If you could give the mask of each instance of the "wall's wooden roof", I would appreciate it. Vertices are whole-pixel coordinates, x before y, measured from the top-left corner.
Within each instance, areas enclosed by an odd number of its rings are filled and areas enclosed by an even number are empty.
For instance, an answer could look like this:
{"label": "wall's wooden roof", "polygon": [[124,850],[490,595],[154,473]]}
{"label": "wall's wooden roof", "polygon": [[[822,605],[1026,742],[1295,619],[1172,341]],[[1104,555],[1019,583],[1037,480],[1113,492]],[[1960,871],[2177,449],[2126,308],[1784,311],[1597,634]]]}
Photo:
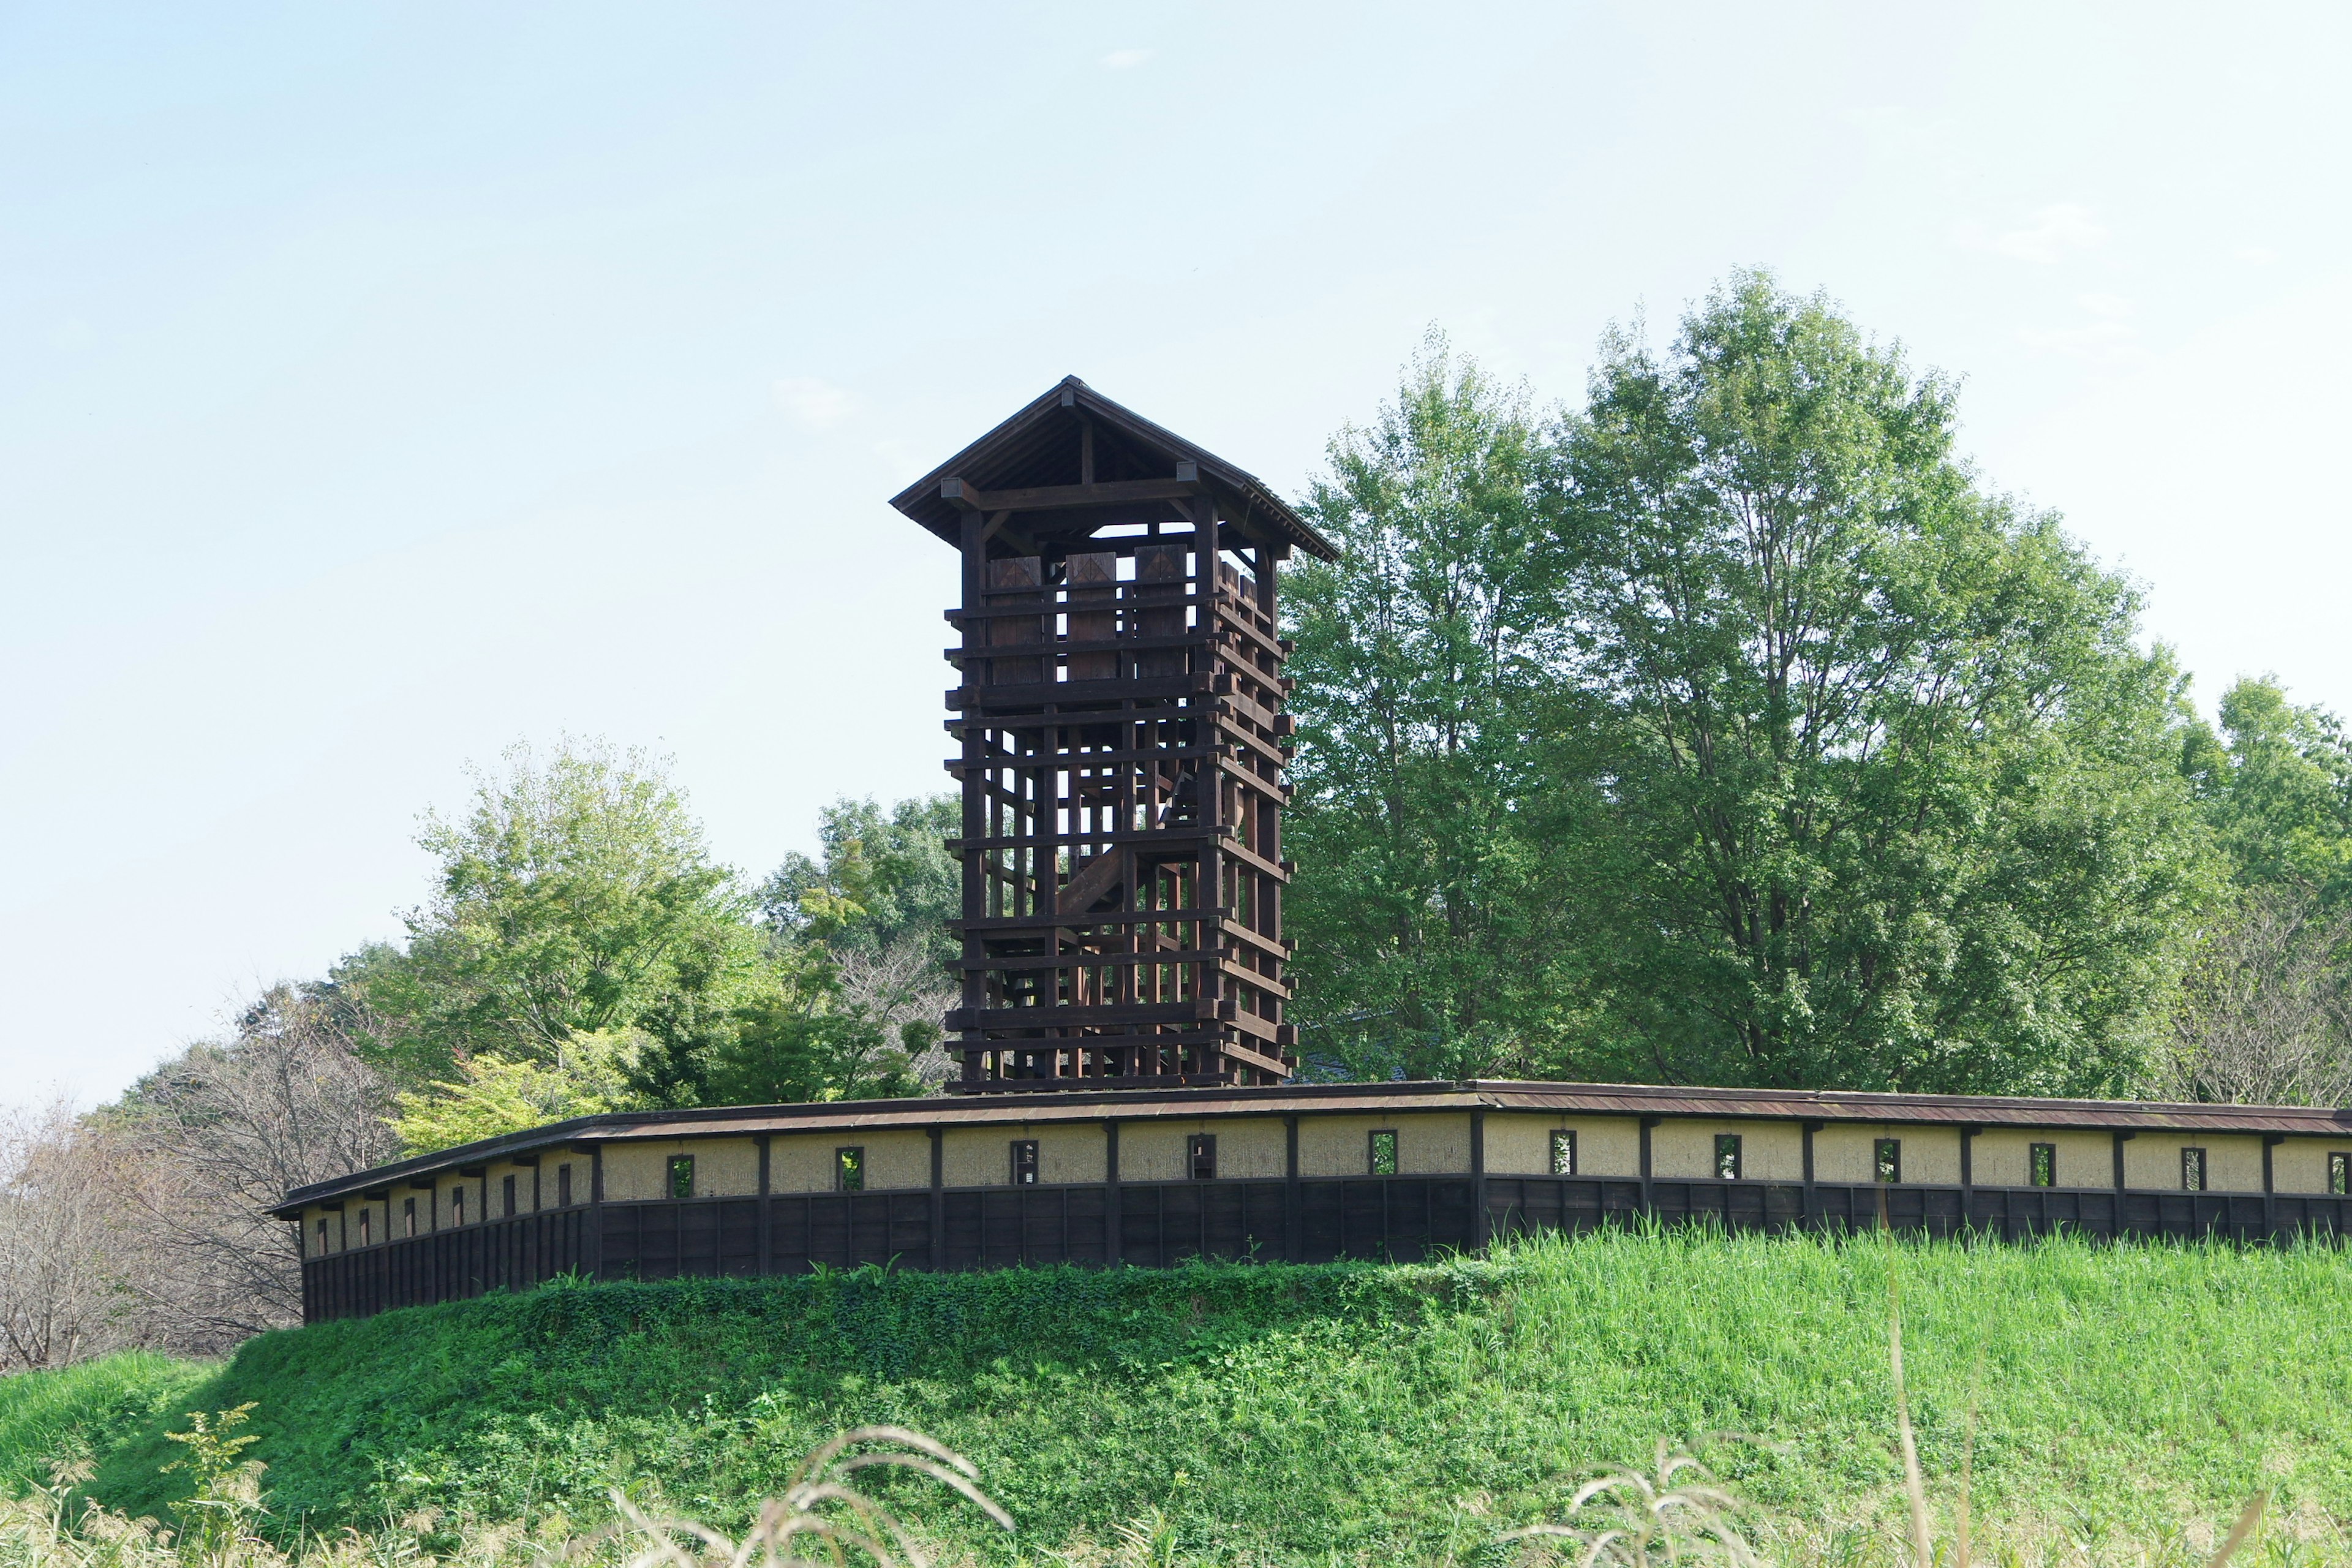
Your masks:
{"label": "wall's wooden roof", "polygon": [[292,1190],[273,1215],[292,1219],[304,1206],[523,1154],[649,1140],[987,1125],[1216,1117],[1486,1110],[1667,1118],[1761,1119],[1839,1122],[2331,1136],[2352,1140],[2352,1109],[2283,1107],[1476,1080],[1286,1086],[1255,1089],[1044,1093],[638,1112],[582,1118],[481,1142]]}
{"label": "wall's wooden roof", "polygon": [[[951,544],[961,541],[961,513],[940,491],[941,481],[954,478],[988,492],[1077,484],[1082,417],[1095,426],[1095,478],[1104,483],[1168,479],[1181,461],[1197,464],[1200,485],[1216,500],[1224,521],[1253,539],[1268,538],[1328,561],[1338,550],[1257,478],[1099,394],[1071,375],[894,497],[891,505]],[[1071,525],[1088,530],[1097,519],[1076,512],[1065,514]]]}

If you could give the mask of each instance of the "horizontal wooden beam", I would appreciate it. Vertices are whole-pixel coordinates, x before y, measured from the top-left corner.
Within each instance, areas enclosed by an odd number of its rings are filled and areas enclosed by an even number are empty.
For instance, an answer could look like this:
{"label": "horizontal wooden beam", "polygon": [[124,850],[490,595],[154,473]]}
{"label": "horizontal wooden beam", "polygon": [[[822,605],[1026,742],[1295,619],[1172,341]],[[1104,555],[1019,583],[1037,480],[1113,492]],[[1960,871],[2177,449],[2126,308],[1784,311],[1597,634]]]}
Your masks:
{"label": "horizontal wooden beam", "polygon": [[1045,1005],[1031,1007],[954,1008],[945,1014],[943,1023],[948,1031],[1096,1028],[1232,1021],[1214,1000],[1199,999],[1167,1005]]}
{"label": "horizontal wooden beam", "polygon": [[1158,923],[1179,924],[1204,921],[1225,921],[1234,913],[1226,905],[1187,908],[1090,913],[1080,921],[1048,914],[950,919],[945,922],[952,931],[991,934],[1050,931],[1060,927]]}
{"label": "horizontal wooden beam", "polygon": [[1074,485],[1027,487],[986,491],[958,477],[940,481],[940,497],[962,510],[985,513],[1040,511],[1107,505],[1125,505],[1186,499],[1204,493],[1196,474],[1190,477]]}

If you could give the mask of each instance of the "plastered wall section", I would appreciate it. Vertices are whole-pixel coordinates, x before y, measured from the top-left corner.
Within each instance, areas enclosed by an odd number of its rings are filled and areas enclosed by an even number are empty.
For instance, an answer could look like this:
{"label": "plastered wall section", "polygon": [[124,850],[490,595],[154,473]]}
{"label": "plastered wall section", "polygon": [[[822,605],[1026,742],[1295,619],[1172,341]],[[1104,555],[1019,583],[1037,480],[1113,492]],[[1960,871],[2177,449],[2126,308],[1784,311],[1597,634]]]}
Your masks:
{"label": "plastered wall section", "polygon": [[[987,1127],[950,1128],[943,1131],[942,1173],[944,1185],[956,1187],[1011,1185],[1013,1144],[1018,1141],[1034,1141],[1038,1146],[1038,1181],[1043,1184],[1098,1184],[1107,1180],[1107,1129],[1100,1123],[1003,1123]],[[1129,1179],[1127,1131],[1122,1128],[1122,1179]]]}
{"label": "plastered wall section", "polygon": [[572,1207],[586,1205],[593,1200],[593,1158],[584,1152],[565,1151],[542,1156],[541,1189],[542,1206],[551,1209],[562,1207],[565,1166],[570,1168],[570,1197]]}
{"label": "plastered wall section", "polygon": [[2124,1144],[2125,1180],[2127,1188],[2155,1191],[2183,1189],[2181,1149],[2193,1146],[2206,1149],[2206,1191],[2259,1193],[2263,1188],[2260,1137],[2141,1132]]}
{"label": "plastered wall section", "polygon": [[830,1192],[839,1189],[837,1151],[850,1147],[864,1150],[864,1190],[868,1192],[929,1188],[930,1182],[930,1145],[928,1132],[920,1130],[887,1129],[778,1136],[771,1140],[770,1182],[772,1193]]}
{"label": "plastered wall section", "polygon": [[1652,1131],[1653,1176],[1662,1179],[1715,1179],[1718,1173],[1716,1162],[1716,1139],[1720,1134],[1740,1138],[1740,1180],[1800,1184],[1803,1178],[1802,1131],[1798,1123],[1748,1121],[1664,1121]]}
{"label": "plastered wall section", "polygon": [[1486,1168],[1489,1174],[1551,1174],[1551,1132],[1561,1130],[1575,1131],[1575,1175],[1637,1179],[1639,1175],[1639,1127],[1637,1119],[1499,1112],[1490,1112],[1486,1119]]}
{"label": "plastered wall section", "polygon": [[1979,1186],[2031,1186],[2031,1145],[2050,1142],[2055,1150],[2054,1186],[2063,1188],[2113,1188],[2112,1136],[2090,1131],[2001,1128],[1984,1131],[1972,1142],[1971,1179]]}
{"label": "plastered wall section", "polygon": [[2328,1156],[2331,1152],[2352,1155],[2352,1139],[2326,1140],[2291,1137],[2273,1150],[2273,1183],[2276,1192],[2304,1194],[2323,1194],[2328,1193]]}
{"label": "plastered wall section", "polygon": [[446,1230],[457,1228],[460,1210],[457,1194],[463,1193],[462,1217],[465,1225],[480,1224],[485,1211],[482,1178],[460,1176],[451,1173],[437,1175],[433,1194],[437,1217],[436,1229]]}
{"label": "plastered wall section", "polygon": [[491,1162],[486,1173],[489,1197],[488,1216],[494,1220],[509,1217],[505,1198],[505,1182],[511,1177],[514,1184],[514,1216],[534,1214],[539,1206],[539,1177],[537,1168],[509,1161]]}
{"label": "plastered wall section", "polygon": [[696,1197],[755,1195],[759,1192],[757,1141],[746,1137],[664,1140],[606,1145],[603,1155],[605,1200],[611,1203],[669,1198],[668,1162],[675,1155],[693,1157]]}
{"label": "plastered wall section", "polygon": [[[1120,1178],[1122,1183],[1173,1182],[1190,1179],[1189,1139],[1198,1133],[1216,1138],[1216,1179],[1284,1179],[1287,1173],[1287,1131],[1281,1118],[1240,1118],[1236,1119],[1192,1119],[1123,1122],[1120,1131]],[[1302,1163],[1306,1143],[1306,1118],[1301,1122]]]}
{"label": "plastered wall section", "polygon": [[1370,1136],[1374,1131],[1393,1130],[1398,1133],[1398,1175],[1465,1174],[1471,1171],[1469,1114],[1422,1112],[1378,1116],[1351,1115],[1301,1117],[1299,1123],[1299,1167],[1301,1177],[1361,1176],[1370,1173]]}
{"label": "plastered wall section", "polygon": [[1880,1137],[1900,1140],[1901,1180],[1906,1184],[1958,1185],[1959,1179],[1959,1132],[1956,1127],[1859,1123],[1825,1125],[1815,1135],[1815,1175],[1818,1182],[1831,1184],[1861,1184],[1875,1182],[1874,1144]]}

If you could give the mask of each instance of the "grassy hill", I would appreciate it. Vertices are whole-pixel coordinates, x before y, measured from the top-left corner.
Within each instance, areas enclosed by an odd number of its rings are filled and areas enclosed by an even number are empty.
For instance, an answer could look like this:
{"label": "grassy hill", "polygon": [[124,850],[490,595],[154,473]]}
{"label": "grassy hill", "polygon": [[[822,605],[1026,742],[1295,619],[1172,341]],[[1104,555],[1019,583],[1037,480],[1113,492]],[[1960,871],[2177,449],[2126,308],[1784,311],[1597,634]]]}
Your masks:
{"label": "grassy hill", "polygon": [[20,1494],[30,1487],[48,1483],[52,1462],[85,1455],[100,1456],[116,1452],[131,1442],[150,1439],[160,1420],[181,1413],[190,1394],[206,1383],[215,1369],[144,1352],[126,1352],[54,1372],[0,1378],[0,1491]]}
{"label": "grassy hill", "polygon": [[[1573,1479],[1602,1463],[1646,1460],[1657,1442],[1732,1428],[1774,1442],[1725,1446],[1719,1465],[1745,1495],[1818,1528],[1885,1513],[1898,1479],[1886,1348],[1890,1289],[1900,1294],[1916,1420],[1930,1479],[1957,1477],[1973,1387],[1979,1405],[1973,1455],[1980,1514],[2059,1522],[2070,1535],[2149,1538],[2229,1517],[2257,1489],[2308,1519],[2352,1520],[2352,1260],[2332,1251],[2052,1244],[2022,1248],[1612,1233],[1440,1267],[1199,1267],[1172,1272],[1045,1270],[943,1278],[872,1271],[793,1279],[559,1288],[264,1336],[217,1370],[158,1367],[100,1369],[0,1385],[0,1473],[20,1474],[73,1399],[89,1398],[103,1500],[145,1512],[163,1506],[162,1410],[253,1402],[278,1519],[366,1523],[428,1504],[460,1516],[597,1519],[613,1484],[734,1526],[816,1440],[856,1423],[891,1422],[929,1432],[969,1454],[1031,1543],[1055,1547],[1160,1510],[1192,1552],[1321,1562],[1333,1553],[1393,1562],[1473,1549],[1509,1524],[1558,1516]],[[980,1543],[991,1531],[966,1506],[922,1498],[917,1512],[929,1527]]]}

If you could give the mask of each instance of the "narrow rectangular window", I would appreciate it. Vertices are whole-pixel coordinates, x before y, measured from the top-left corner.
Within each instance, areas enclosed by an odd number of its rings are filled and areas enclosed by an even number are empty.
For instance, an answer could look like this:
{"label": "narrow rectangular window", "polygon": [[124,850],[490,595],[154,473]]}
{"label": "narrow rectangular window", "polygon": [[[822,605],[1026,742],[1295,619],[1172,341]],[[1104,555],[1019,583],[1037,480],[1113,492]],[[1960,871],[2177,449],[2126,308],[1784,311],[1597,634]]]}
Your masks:
{"label": "narrow rectangular window", "polygon": [[1725,1133],[1715,1136],[1715,1169],[1717,1179],[1729,1181],[1740,1179],[1742,1162],[1742,1135]]}
{"label": "narrow rectangular window", "polygon": [[568,1208],[572,1204],[572,1165],[568,1163],[558,1165],[558,1190],[559,1206]]}
{"label": "narrow rectangular window", "polygon": [[2199,1147],[2184,1147],[2181,1151],[2181,1171],[2182,1189],[2188,1191],[2204,1191],[2207,1185],[2206,1150]]}
{"label": "narrow rectangular window", "polygon": [[695,1159],[689,1155],[673,1155],[667,1161],[668,1183],[668,1195],[674,1199],[688,1199],[695,1195]]}
{"label": "narrow rectangular window", "polygon": [[1369,1136],[1369,1173],[1376,1176],[1392,1176],[1398,1173],[1398,1134],[1393,1129],[1371,1131]]}
{"label": "narrow rectangular window", "polygon": [[864,1187],[865,1161],[862,1146],[838,1147],[835,1152],[837,1187],[841,1192],[861,1192]]}
{"label": "narrow rectangular window", "polygon": [[1573,1175],[1576,1172],[1576,1132],[1571,1130],[1554,1130],[1550,1134],[1550,1172],[1556,1175]]}
{"label": "narrow rectangular window", "polygon": [[416,1201],[412,1195],[404,1199],[403,1213],[404,1234],[406,1237],[415,1237],[417,1232]]}
{"label": "narrow rectangular window", "polygon": [[318,1222],[318,1233],[317,1256],[324,1256],[328,1250],[329,1226],[326,1218],[322,1217]]}
{"label": "narrow rectangular window", "polygon": [[1901,1142],[1899,1139],[1882,1138],[1875,1140],[1874,1159],[1875,1181],[1886,1184],[1899,1184],[1901,1180]]}
{"label": "narrow rectangular window", "polygon": [[1191,1178],[1194,1180],[1213,1180],[1216,1173],[1216,1141],[1214,1135],[1196,1134],[1191,1136],[1188,1142],[1188,1163]]}
{"label": "narrow rectangular window", "polygon": [[2331,1152],[2328,1156],[2327,1177],[2329,1194],[2341,1195],[2352,1194],[2352,1152]]}
{"label": "narrow rectangular window", "polygon": [[466,1189],[461,1185],[453,1189],[452,1197],[453,1225],[457,1226],[462,1226],[466,1224],[465,1210]]}
{"label": "narrow rectangular window", "polygon": [[2055,1187],[2056,1151],[2054,1143],[2045,1142],[2034,1142],[2030,1145],[2029,1179],[2030,1185],[2041,1187]]}
{"label": "narrow rectangular window", "polygon": [[509,1173],[503,1178],[502,1194],[504,1216],[510,1218],[518,1214],[517,1177]]}
{"label": "narrow rectangular window", "polygon": [[1011,1144],[1012,1181],[1013,1184],[1036,1184],[1039,1179],[1039,1145],[1036,1140],[1015,1140]]}
{"label": "narrow rectangular window", "polygon": [[360,1245],[364,1247],[372,1244],[372,1205],[363,1205],[360,1212]]}

